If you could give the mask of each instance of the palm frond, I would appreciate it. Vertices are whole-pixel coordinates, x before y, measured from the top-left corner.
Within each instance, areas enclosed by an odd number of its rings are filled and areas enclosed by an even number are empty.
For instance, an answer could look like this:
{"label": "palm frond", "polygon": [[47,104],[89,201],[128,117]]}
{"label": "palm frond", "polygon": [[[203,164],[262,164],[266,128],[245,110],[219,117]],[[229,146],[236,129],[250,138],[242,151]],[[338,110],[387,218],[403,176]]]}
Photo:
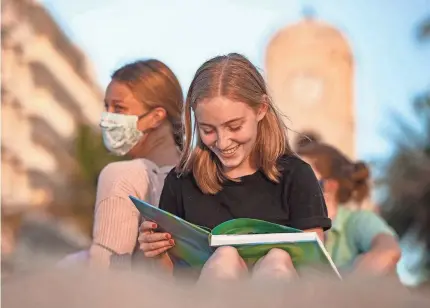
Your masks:
{"label": "palm frond", "polygon": [[417,33],[416,35],[419,42],[423,42],[428,41],[430,40],[430,16],[423,21],[422,21],[418,28]]}
{"label": "palm frond", "polygon": [[395,139],[396,148],[394,153],[384,167],[384,174],[382,178],[378,179],[380,184],[386,189],[387,195],[384,201],[381,205],[381,210],[382,214],[387,221],[397,232],[402,237],[413,228],[418,232],[419,240],[425,243],[427,248],[430,262],[430,92],[419,96],[414,103],[414,107],[418,125],[413,127],[396,117],[396,122],[399,133]]}

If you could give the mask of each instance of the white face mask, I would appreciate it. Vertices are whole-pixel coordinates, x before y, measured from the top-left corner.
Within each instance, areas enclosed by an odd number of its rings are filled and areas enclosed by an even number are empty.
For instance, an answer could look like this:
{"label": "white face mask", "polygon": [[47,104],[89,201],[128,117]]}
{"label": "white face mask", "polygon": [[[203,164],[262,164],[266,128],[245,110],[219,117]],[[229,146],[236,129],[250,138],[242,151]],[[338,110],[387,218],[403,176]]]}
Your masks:
{"label": "white face mask", "polygon": [[101,116],[100,125],[102,132],[103,139],[105,147],[112,153],[118,156],[124,156],[137,144],[144,135],[144,133],[137,128],[137,121],[147,114],[140,116],[132,115],[127,115],[107,112],[103,112]]}

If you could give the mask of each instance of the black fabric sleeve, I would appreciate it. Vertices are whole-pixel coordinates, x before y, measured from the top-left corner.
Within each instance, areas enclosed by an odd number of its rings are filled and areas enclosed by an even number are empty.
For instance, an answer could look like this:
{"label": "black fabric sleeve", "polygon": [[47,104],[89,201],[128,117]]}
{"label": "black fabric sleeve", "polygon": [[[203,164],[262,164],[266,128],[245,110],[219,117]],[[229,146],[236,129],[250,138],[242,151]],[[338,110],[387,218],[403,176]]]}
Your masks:
{"label": "black fabric sleeve", "polygon": [[322,191],[315,175],[311,167],[306,163],[300,160],[290,174],[284,188],[284,195],[286,199],[286,205],[288,206],[290,226],[299,229],[303,230],[315,228],[323,228],[324,231],[331,228],[331,219],[328,218],[327,209]]}
{"label": "black fabric sleeve", "polygon": [[163,188],[160,198],[159,204],[159,208],[179,217],[184,219],[184,215],[185,215],[183,207],[181,189],[180,184],[181,180],[173,168],[166,177]]}

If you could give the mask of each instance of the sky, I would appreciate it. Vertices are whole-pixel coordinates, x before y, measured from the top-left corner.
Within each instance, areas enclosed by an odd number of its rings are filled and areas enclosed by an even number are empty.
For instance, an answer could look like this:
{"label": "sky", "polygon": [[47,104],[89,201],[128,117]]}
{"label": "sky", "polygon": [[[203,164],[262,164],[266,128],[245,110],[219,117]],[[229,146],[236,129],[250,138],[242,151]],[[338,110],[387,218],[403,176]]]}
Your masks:
{"label": "sky", "polygon": [[234,51],[246,55],[254,64],[263,69],[265,47],[277,30],[301,20],[304,6],[312,6],[317,18],[329,23],[341,30],[348,39],[353,51],[355,60],[355,107],[357,119],[357,158],[369,160],[386,157],[392,148],[392,133],[395,128],[392,113],[396,112],[413,124],[414,119],[411,109],[411,103],[415,95],[430,86],[430,44],[418,44],[414,36],[418,23],[430,14],[430,0],[393,1],[389,0],[336,1],[310,0],[216,0],[40,0],[53,15],[65,32],[88,56],[94,67],[100,86],[105,87],[113,70],[126,62],[141,58],[158,58],[170,66],[179,78],[185,92],[198,67],[207,59]]}

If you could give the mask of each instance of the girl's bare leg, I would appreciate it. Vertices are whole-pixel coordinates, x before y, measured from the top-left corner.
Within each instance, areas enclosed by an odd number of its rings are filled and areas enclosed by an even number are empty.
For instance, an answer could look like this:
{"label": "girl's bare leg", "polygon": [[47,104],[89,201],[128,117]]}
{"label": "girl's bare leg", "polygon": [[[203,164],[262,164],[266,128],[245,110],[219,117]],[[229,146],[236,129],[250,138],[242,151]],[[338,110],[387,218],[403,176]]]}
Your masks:
{"label": "girl's bare leg", "polygon": [[267,255],[258,260],[253,269],[252,279],[269,279],[278,278],[282,279],[291,280],[298,277],[298,275],[295,269],[290,256],[287,252],[281,249],[275,248],[269,251]]}
{"label": "girl's bare leg", "polygon": [[239,254],[237,250],[233,247],[227,246],[222,246],[224,247],[219,247],[206,263],[203,268],[199,277],[199,281],[230,280],[236,280],[242,277],[247,274],[247,268],[246,264]]}

